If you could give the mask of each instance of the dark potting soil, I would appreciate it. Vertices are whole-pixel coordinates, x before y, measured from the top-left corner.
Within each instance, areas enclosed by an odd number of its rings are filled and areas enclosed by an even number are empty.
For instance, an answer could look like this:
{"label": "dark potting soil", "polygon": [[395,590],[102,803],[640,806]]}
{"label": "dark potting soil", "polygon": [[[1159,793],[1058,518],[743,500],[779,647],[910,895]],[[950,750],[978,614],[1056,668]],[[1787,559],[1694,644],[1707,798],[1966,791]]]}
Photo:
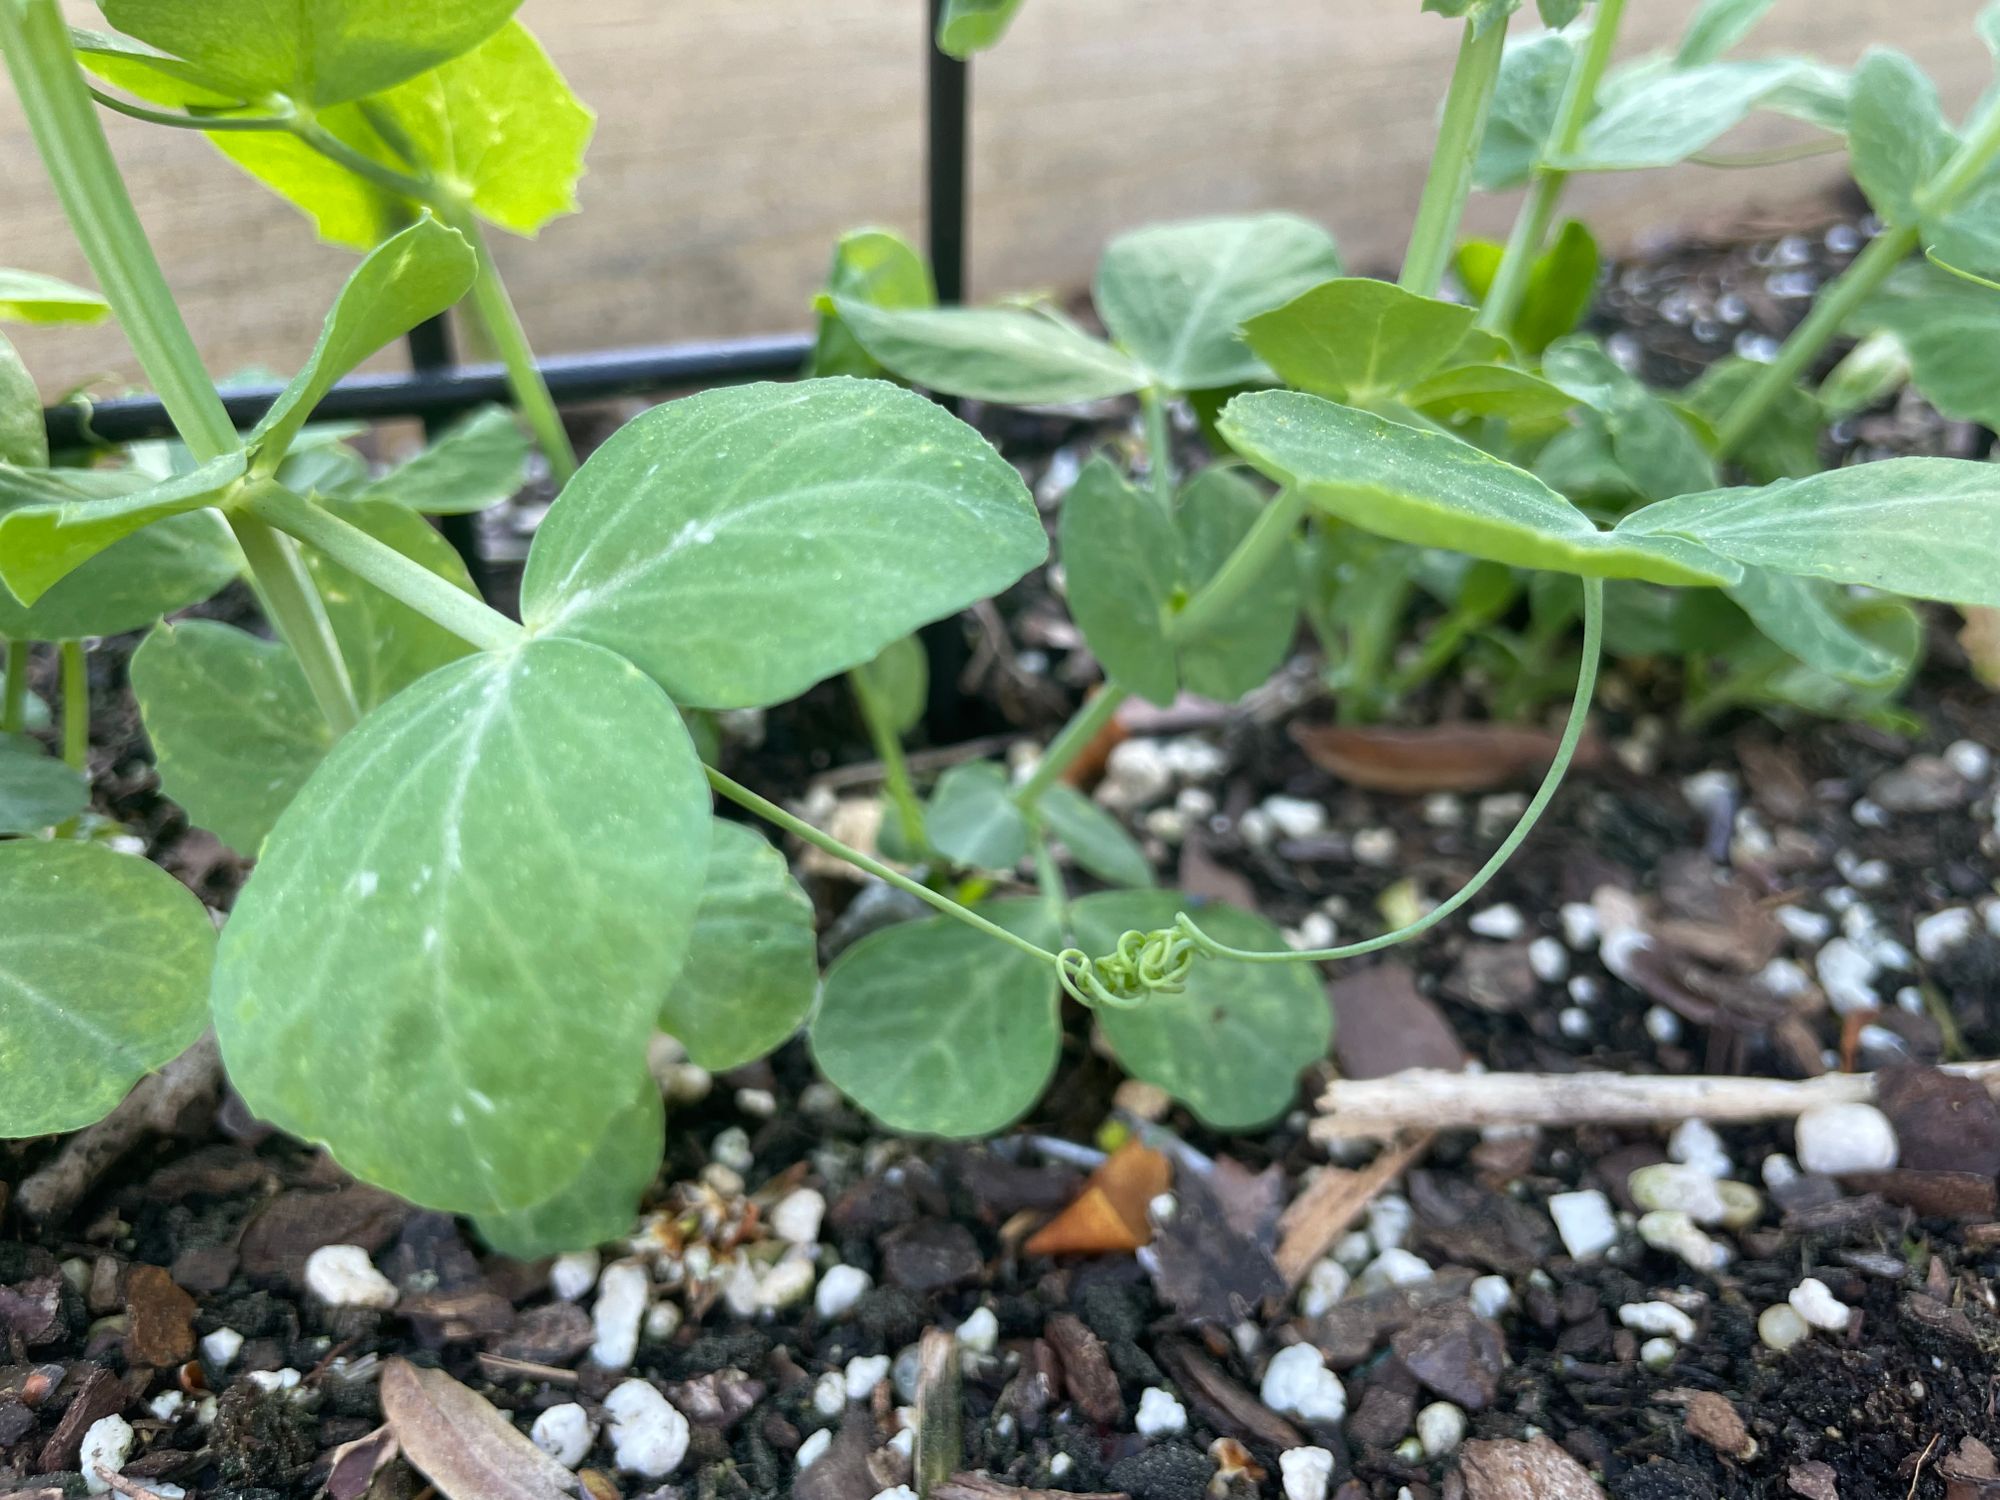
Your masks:
{"label": "dark potting soil", "polygon": [[[952,1403],[964,1426],[944,1466],[1004,1486],[1175,1500],[1282,1493],[1280,1453],[1310,1444],[1329,1454],[1328,1496],[1965,1498],[2000,1491],[1978,1440],[2000,1446],[2000,1209],[1980,1141],[2000,1134],[1990,1101],[1953,1095],[1931,1063],[2000,1054],[2000,931],[1980,909],[2000,880],[1991,753],[2000,750],[2000,699],[1974,682],[1942,610],[1907,705],[1925,729],[1909,739],[1856,725],[1736,718],[1696,735],[1673,728],[1674,681],[1613,670],[1597,721],[1598,752],[1474,911],[1400,951],[1329,973],[1345,1077],[1470,1058],[1487,1069],[1807,1076],[1828,1067],[1906,1068],[1899,1170],[1834,1181],[1763,1165],[1794,1150],[1789,1123],[1721,1127],[1734,1177],[1760,1189],[1756,1221],[1715,1234],[1733,1258],[1700,1271],[1634,1234],[1629,1171],[1665,1159],[1666,1130],[1443,1131],[1379,1205],[1294,1265],[1302,1231],[1278,1211],[1364,1162],[1309,1140],[1311,1108],[1335,1063],[1302,1080],[1297,1109],[1257,1137],[1217,1137],[1118,1076],[1072,1011],[1058,1079],[1029,1121],[984,1145],[891,1140],[816,1080],[801,1044],[719,1080],[660,1058],[673,1105],[667,1159],[634,1239],[603,1254],[643,1266],[649,1316],[628,1362],[591,1357],[620,1321],[588,1266],[522,1265],[486,1254],[461,1224],[387,1199],[223,1103],[136,1147],[59,1223],[1,1222],[0,1493],[81,1494],[79,1444],[103,1416],[131,1424],[127,1493],[302,1497],[321,1492],[335,1449],[376,1429],[387,1360],[440,1366],[517,1422],[573,1402],[596,1433],[580,1465],[589,1495],[862,1499],[911,1483],[910,1409]],[[1434,901],[1464,881],[1504,831],[1518,788],[1417,795],[1366,792],[1328,772],[1275,715],[1193,709],[1127,727],[1141,741],[1207,745],[1125,815],[1193,895],[1246,902],[1295,932],[1375,930],[1385,887]],[[1683,378],[1744,340],[1779,336],[1805,305],[1793,292],[1853,254],[1861,232],[1849,223],[1722,245],[1677,245],[1610,268],[1598,316],[1657,378]],[[1089,666],[1040,578],[944,632],[963,667],[939,674],[928,746],[1047,733],[1086,686]],[[227,908],[244,865],[159,797],[116,640],[92,652],[97,802],[214,906]],[[1067,1257],[1027,1253],[1028,1237],[1076,1199],[1103,1146],[1134,1130],[1169,1159],[1174,1209],[1155,1203],[1146,1248]],[[868,789],[831,773],[869,755],[843,696],[831,687],[734,731],[732,770],[774,795]],[[974,412],[1051,501],[1094,443],[1135,444],[1128,411],[1075,417]],[[650,1381],[691,1424],[686,1453],[668,1476],[621,1472],[602,1402],[626,1379]],[[1835,434],[1836,445],[1884,451],[1979,451],[1986,438],[1902,399]],[[393,1309],[331,1305],[305,1288],[305,1258],[324,1244],[358,1245],[397,1291]],[[1756,1320],[1812,1276],[1853,1313],[1843,1332],[1817,1331],[1782,1353],[1760,1340]],[[1265,1382],[1275,1354],[1305,1342],[1338,1378],[1345,1420],[1319,1421]],[[1553,1195],[1595,1189],[1628,1215],[1604,1254],[1571,1252],[1549,1213]],[[1826,949],[1841,941],[1867,955],[1879,1011],[1829,1005]],[[1589,928],[1626,910],[1660,961],[1611,964]],[[856,884],[808,872],[831,944],[855,928]],[[1661,1302],[1688,1319],[1664,1355],[1620,1311]],[[340,1495],[418,1496],[425,1483],[400,1459]],[[0,1178],[17,1185],[53,1158],[56,1142],[0,1145]],[[1478,699],[1447,685],[1410,710],[1410,722],[1480,715]],[[960,1330],[959,1346],[920,1376],[915,1352],[927,1330]],[[534,496],[486,523],[523,544]],[[857,1297],[829,1295],[834,1264],[867,1275]],[[249,600],[230,593],[199,612],[247,620]],[[1286,1293],[1278,1263],[1312,1271],[1302,1296]],[[803,1260],[819,1284],[803,1289],[773,1269]],[[1973,913],[1949,943],[1935,917]],[[1006,1494],[968,1479],[943,1495]]]}

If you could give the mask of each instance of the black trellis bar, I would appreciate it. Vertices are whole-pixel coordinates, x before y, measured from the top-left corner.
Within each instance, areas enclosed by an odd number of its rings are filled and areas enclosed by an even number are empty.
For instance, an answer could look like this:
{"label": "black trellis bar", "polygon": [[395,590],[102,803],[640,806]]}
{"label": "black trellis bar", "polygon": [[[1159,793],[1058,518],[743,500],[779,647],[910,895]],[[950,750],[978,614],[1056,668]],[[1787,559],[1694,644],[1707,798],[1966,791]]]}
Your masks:
{"label": "black trellis bar", "polygon": [[946,0],[930,0],[927,10],[926,50],[928,58],[926,178],[928,249],[940,301],[953,304],[963,300],[966,258],[969,71],[967,64],[944,53],[934,41]]}

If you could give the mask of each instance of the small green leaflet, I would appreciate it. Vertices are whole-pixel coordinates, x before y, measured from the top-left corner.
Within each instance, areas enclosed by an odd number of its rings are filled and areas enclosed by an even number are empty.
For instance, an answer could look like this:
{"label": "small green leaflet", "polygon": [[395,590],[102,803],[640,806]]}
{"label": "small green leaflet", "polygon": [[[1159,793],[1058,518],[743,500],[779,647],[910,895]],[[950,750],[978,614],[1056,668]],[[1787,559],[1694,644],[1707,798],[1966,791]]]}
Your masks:
{"label": "small green leaflet", "polygon": [[1870,50],[1854,73],[1848,130],[1851,171],[1878,215],[1897,226],[1914,226],[1920,218],[1915,196],[1929,183],[1957,147],[1958,137],[1946,120],[1935,86],[1909,58],[1892,51]]}
{"label": "small green leaflet", "polygon": [[1616,460],[1644,497],[1655,500],[1714,488],[1718,481],[1713,461],[1685,420],[1641,381],[1614,362],[1595,339],[1578,336],[1558,340],[1544,353],[1543,372],[1547,379],[1602,415]]}
{"label": "small green leaflet", "polygon": [[1714,62],[1746,38],[1772,6],[1775,0],[1703,0],[1688,26],[1674,61],[1677,67],[1688,68]]}
{"label": "small green leaflet", "polygon": [[1693,545],[1661,545],[1659,538],[1598,530],[1584,514],[1532,475],[1448,436],[1416,430],[1298,392],[1258,392],[1235,399],[1223,415],[1223,427],[1235,449],[1276,482],[1298,485],[1319,508],[1377,534],[1423,546],[1437,546],[1514,565],[1606,577],[1635,577],[1663,583],[1710,584],[1734,581],[1739,569]]}
{"label": "small green leaflet", "polygon": [[1246,320],[1244,334],[1251,347],[1287,384],[1334,400],[1364,403],[1397,397],[1445,363],[1471,329],[1476,312],[1471,307],[1417,295],[1387,281],[1344,277],[1313,287],[1288,303]]}
{"label": "small green leaflet", "polygon": [[49,455],[38,389],[11,342],[0,334],[0,462],[24,468],[41,468],[47,465]]}
{"label": "small green leaflet", "polygon": [[1909,663],[1850,626],[1842,613],[1838,588],[1822,581],[1746,566],[1743,578],[1725,591],[1768,638],[1818,672],[1858,686],[1881,688],[1901,679]]}
{"label": "small green leaflet", "polygon": [[929,799],[925,825],[932,846],[960,864],[977,869],[1012,870],[1029,852],[1029,827],[1025,816],[1014,802],[1005,769],[993,762],[972,762],[948,768],[941,776]]}
{"label": "small green leaflet", "polygon": [[808,374],[822,377],[844,375],[870,378],[882,375],[885,369],[859,342],[841,320],[832,304],[839,298],[891,311],[931,308],[937,304],[932,275],[922,256],[893,231],[867,227],[843,235],[835,246],[824,295],[817,301],[818,330]]}
{"label": "small green leaflet", "polygon": [[8,917],[0,927],[0,1006],[9,1020],[0,1030],[0,1137],[29,1137],[77,1129],[104,1117],[141,1075],[169,1061],[192,1044],[204,1029],[215,934],[206,909],[186,887],[145,859],[115,853],[100,845],[31,841],[0,842],[0,908]]}
{"label": "small green leaflet", "polygon": [[1049,833],[1061,841],[1079,867],[1109,885],[1140,889],[1155,884],[1151,867],[1141,847],[1112,814],[1097,806],[1088,796],[1070,784],[1058,781],[1047,788],[1036,807]]}
{"label": "small green leaflet", "polygon": [[1853,466],[1755,488],[1737,488],[1661,501],[1623,518],[1613,536],[1683,538],[1746,565],[1964,605],[2000,606],[2000,466],[1944,458],[1901,458]]}
{"label": "small green leaflet", "polygon": [[0,837],[39,833],[69,819],[89,806],[89,787],[86,777],[47,753],[40,744],[21,736],[0,733]]}
{"label": "small green leaflet", "polygon": [[1013,405],[1049,405],[1093,401],[1136,391],[1147,383],[1146,374],[1122,354],[1070,324],[1039,311],[1013,307],[891,309],[836,295],[832,303],[841,323],[871,357],[900,378],[939,393]]}
{"label": "small green leaflet", "polygon": [[215,1024],[230,1075],[260,1118],[327,1147],[352,1172],[426,1206],[476,1215],[511,1212],[545,1200],[576,1180],[611,1122],[629,1104],[631,1076],[690,944],[707,860],[711,815],[703,771],[671,702],[631,664],[584,642],[542,639],[452,663],[399,694],[340,740],[280,818],[224,932],[213,994]]}
{"label": "small green leaflet", "polygon": [[316,407],[337,380],[389,342],[454,304],[471,287],[477,260],[463,236],[426,216],[369,252],[342,287],[308,360],[249,436],[261,474],[273,471]]}
{"label": "small green leaflet", "polygon": [[975,53],[995,46],[1002,39],[1020,8],[1023,0],[945,0],[939,16],[935,41],[937,48],[962,62]]}
{"label": "small green leaflet", "polygon": [[1902,601],[1879,596],[1835,601],[1843,628],[1869,643],[1897,665],[1888,677],[1875,685],[1859,685],[1789,657],[1777,646],[1766,644],[1767,655],[1743,651],[1731,657],[1732,678],[1722,691],[1750,705],[1798,709],[1819,717],[1853,719],[1911,732],[1909,717],[1895,710],[1894,703],[1923,652],[1924,625],[1914,610]]}
{"label": "small green leaflet", "polygon": [[[1767,409],[1761,422],[1732,456],[1732,461],[1758,482],[1801,476],[1818,471],[1821,430],[1829,415],[1812,393],[1794,385]],[[1719,423],[1764,367],[1751,361],[1732,356],[1710,366],[1681,396],[1684,409],[1712,426]]]}
{"label": "small green leaflet", "polygon": [[32,324],[85,324],[99,322],[110,314],[109,304],[98,294],[51,276],[16,269],[0,268],[0,320]]}
{"label": "small green leaflet", "polygon": [[1912,379],[1925,396],[1947,417],[1991,425],[2000,422],[2000,296],[1928,264],[1909,264],[1898,269],[1849,323],[1850,332],[1892,334],[1907,352]]}
{"label": "small green leaflet", "polygon": [[[1094,1013],[1120,1064],[1134,1076],[1159,1087],[1186,1104],[1206,1126],[1219,1130],[1245,1130],[1267,1123],[1294,1104],[1300,1072],[1326,1055],[1332,1036],[1332,1009],[1311,964],[1251,964],[1198,956],[1182,993],[1152,995],[1134,1009],[1101,1008]],[[1188,899],[1176,891],[1098,894],[1081,898],[1072,907],[1074,942],[1088,954],[1110,953],[1121,933],[1170,928]],[[1283,951],[1283,935],[1261,918],[1228,906],[1210,905],[1196,915],[1204,930],[1231,947]]]}
{"label": "small green leaflet", "polygon": [[1137,491],[1101,453],[1084,466],[1059,511],[1058,554],[1063,564],[1070,615],[1110,680],[1162,707],[1172,702],[1179,687],[1176,656],[1166,634],[1166,618],[1180,573],[1180,543],[1172,521],[1152,498]]}
{"label": "small green leaflet", "polygon": [[[1599,246],[1585,225],[1570,219],[1561,226],[1549,248],[1536,257],[1518,307],[1505,333],[1511,346],[1525,356],[1538,357],[1553,341],[1576,330],[1587,312],[1595,293],[1601,258]],[[1462,285],[1477,301],[1485,301],[1504,254],[1504,247],[1492,241],[1475,240],[1462,243],[1455,258],[1455,271]]]}
{"label": "small green leaflet", "polygon": [[1264,366],[1244,341],[1241,330],[1247,320],[1341,274],[1340,258],[1333,238],[1317,225],[1289,215],[1273,214],[1170,223],[1136,230],[1111,242],[1100,261],[1092,287],[1096,308],[1118,346],[1150,374],[1150,383],[1176,393],[1254,382],[1265,376]]}
{"label": "small green leaflet", "polygon": [[1585,0],[1537,0],[1537,7],[1540,18],[1545,26],[1551,29],[1560,29],[1568,25],[1581,13]]}
{"label": "small green leaflet", "polygon": [[1508,41],[1474,172],[1474,186],[1484,191],[1498,191],[1524,184],[1532,174],[1550,138],[1576,54],[1576,46],[1568,36],[1552,32]]}
{"label": "small green leaflet", "polygon": [[926,709],[929,685],[929,662],[921,639],[910,634],[890,643],[872,660],[853,669],[854,674],[865,681],[865,690],[872,693],[895,733],[907,736],[922,720]]}
{"label": "small green leaflet", "polygon": [[665,1113],[660,1089],[643,1072],[637,1081],[632,1105],[614,1118],[576,1180],[545,1201],[515,1212],[478,1216],[474,1226],[489,1246],[500,1253],[525,1261],[570,1251],[582,1251],[630,1235],[641,1199],[659,1171],[665,1150]]}
{"label": "small green leaflet", "polygon": [[520,489],[529,446],[512,414],[500,406],[482,406],[451,425],[421,452],[358,491],[357,500],[387,500],[426,515],[462,514],[483,510],[512,497]]}
{"label": "small green leaflet", "polygon": [[187,811],[191,820],[243,855],[254,857],[279,816],[331,747],[334,739],[289,648],[215,621],[191,620],[154,627],[131,659],[130,675],[165,793]]}
{"label": "small green leaflet", "polygon": [[[1424,0],[1423,11],[1450,18],[1467,20],[1474,35],[1480,35],[1496,24],[1503,24],[1520,6],[1522,0]],[[1545,17],[1552,8],[1559,14],[1567,12],[1565,19],[1547,22],[1552,26],[1560,26],[1573,17],[1582,0],[1537,0]]]}
{"label": "small green leaflet", "polygon": [[265,0],[205,0],[194,6],[182,0],[99,0],[107,19],[121,32],[198,66],[206,76],[249,102],[277,93],[318,108],[378,93],[467,51],[506,22],[521,0],[431,0],[419,6],[389,0],[292,0],[280,6]]}
{"label": "small green leaflet", "polygon": [[711,390],[646,411],[596,451],[551,508],[532,545],[522,588],[523,615],[531,632],[592,640],[634,660],[684,705],[712,708],[763,706],[791,698],[825,677],[865,662],[916,627],[1000,592],[1046,557],[1046,534],[1019,474],[970,428],[922,397],[880,381],[834,379]]}
{"label": "small green leaflet", "polygon": [[[1002,1129],[1034,1105],[1054,1069],[1060,1045],[1056,978],[1050,963],[941,915],[886,928],[855,943],[829,967],[810,1031],[813,1058],[824,1076],[875,1119],[900,1132],[953,1137],[978,1136]],[[1042,900],[1024,899],[986,903],[976,908],[978,914],[1048,950],[1059,941],[1058,925]]]}
{"label": "small green leaflet", "polygon": [[1618,171],[1670,166],[1696,155],[1778,93],[1818,74],[1810,65],[1784,59],[1716,62],[1688,68],[1641,65],[1607,86],[1600,110],[1588,125],[1574,154],[1549,157],[1547,164],[1563,171]]}
{"label": "small green leaflet", "polygon": [[1505,425],[1514,437],[1525,440],[1549,436],[1567,426],[1567,415],[1576,403],[1565,391],[1540,377],[1510,365],[1493,363],[1467,365],[1444,369],[1420,381],[1406,393],[1410,407],[1447,426],[1459,427],[1491,418]]}
{"label": "small green leaflet", "polygon": [[[1297,631],[1303,593],[1295,557],[1282,549],[1258,578],[1196,638],[1183,641],[1181,652],[1182,677],[1189,692],[1230,703],[1265,682],[1283,661]],[[1216,574],[1257,520],[1267,502],[1262,492],[1235,467],[1211,466],[1184,485],[1176,503],[1175,525],[1180,535],[1184,589],[1192,594]]]}
{"label": "small green leaflet", "polygon": [[745,825],[718,819],[713,825],[706,875],[686,963],[668,993],[658,1019],[659,1027],[682,1043],[694,1063],[715,1073],[742,1066],[775,1050],[796,1032],[811,1008],[819,982],[813,904],[790,874],[783,856],[759,833]]}

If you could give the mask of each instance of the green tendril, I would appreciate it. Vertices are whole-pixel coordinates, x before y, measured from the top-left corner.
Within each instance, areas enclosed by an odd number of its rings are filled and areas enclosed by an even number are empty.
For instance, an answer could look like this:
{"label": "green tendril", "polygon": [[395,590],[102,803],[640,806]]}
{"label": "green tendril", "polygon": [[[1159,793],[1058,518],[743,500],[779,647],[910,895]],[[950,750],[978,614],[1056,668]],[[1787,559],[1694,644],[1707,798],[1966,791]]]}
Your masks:
{"label": "green tendril", "polygon": [[1119,938],[1111,954],[1094,958],[1077,948],[1064,949],[1057,957],[1057,969],[1064,992],[1088,1007],[1134,1009],[1155,994],[1179,993],[1184,989],[1198,949],[1179,929],[1163,929],[1150,932],[1128,931]]}

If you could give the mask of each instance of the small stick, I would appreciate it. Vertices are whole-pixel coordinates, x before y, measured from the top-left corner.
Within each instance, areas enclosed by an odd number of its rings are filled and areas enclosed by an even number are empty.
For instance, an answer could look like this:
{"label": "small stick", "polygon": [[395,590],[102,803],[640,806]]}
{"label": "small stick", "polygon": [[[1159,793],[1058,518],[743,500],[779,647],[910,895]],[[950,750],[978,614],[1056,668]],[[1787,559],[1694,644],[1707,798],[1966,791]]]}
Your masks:
{"label": "small stick", "polygon": [[103,1465],[94,1465],[96,1474],[102,1483],[118,1494],[126,1497],[130,1500],[163,1500],[157,1491],[142,1485]]}
{"label": "small stick", "polygon": [[1285,1211],[1278,1225],[1283,1234],[1273,1259],[1288,1286],[1296,1289],[1310,1269],[1360,1217],[1372,1201],[1421,1157],[1434,1139],[1429,1131],[1384,1150],[1369,1166],[1358,1170],[1327,1167]]}
{"label": "small stick", "polygon": [[[1572,1074],[1471,1074],[1432,1070],[1411,1070],[1380,1079],[1334,1081],[1321,1097],[1311,1136],[1321,1142],[1358,1138],[1388,1139],[1404,1129],[1455,1129],[1497,1126],[1676,1123],[1682,1120],[1745,1121],[1794,1116],[1815,1105],[1874,1101],[1877,1086],[1873,1074],[1829,1074],[1803,1081],[1717,1076],[1658,1076],[1595,1072]],[[2000,1060],[1946,1066],[1945,1071],[1976,1080],[1989,1089],[2000,1088]]]}

